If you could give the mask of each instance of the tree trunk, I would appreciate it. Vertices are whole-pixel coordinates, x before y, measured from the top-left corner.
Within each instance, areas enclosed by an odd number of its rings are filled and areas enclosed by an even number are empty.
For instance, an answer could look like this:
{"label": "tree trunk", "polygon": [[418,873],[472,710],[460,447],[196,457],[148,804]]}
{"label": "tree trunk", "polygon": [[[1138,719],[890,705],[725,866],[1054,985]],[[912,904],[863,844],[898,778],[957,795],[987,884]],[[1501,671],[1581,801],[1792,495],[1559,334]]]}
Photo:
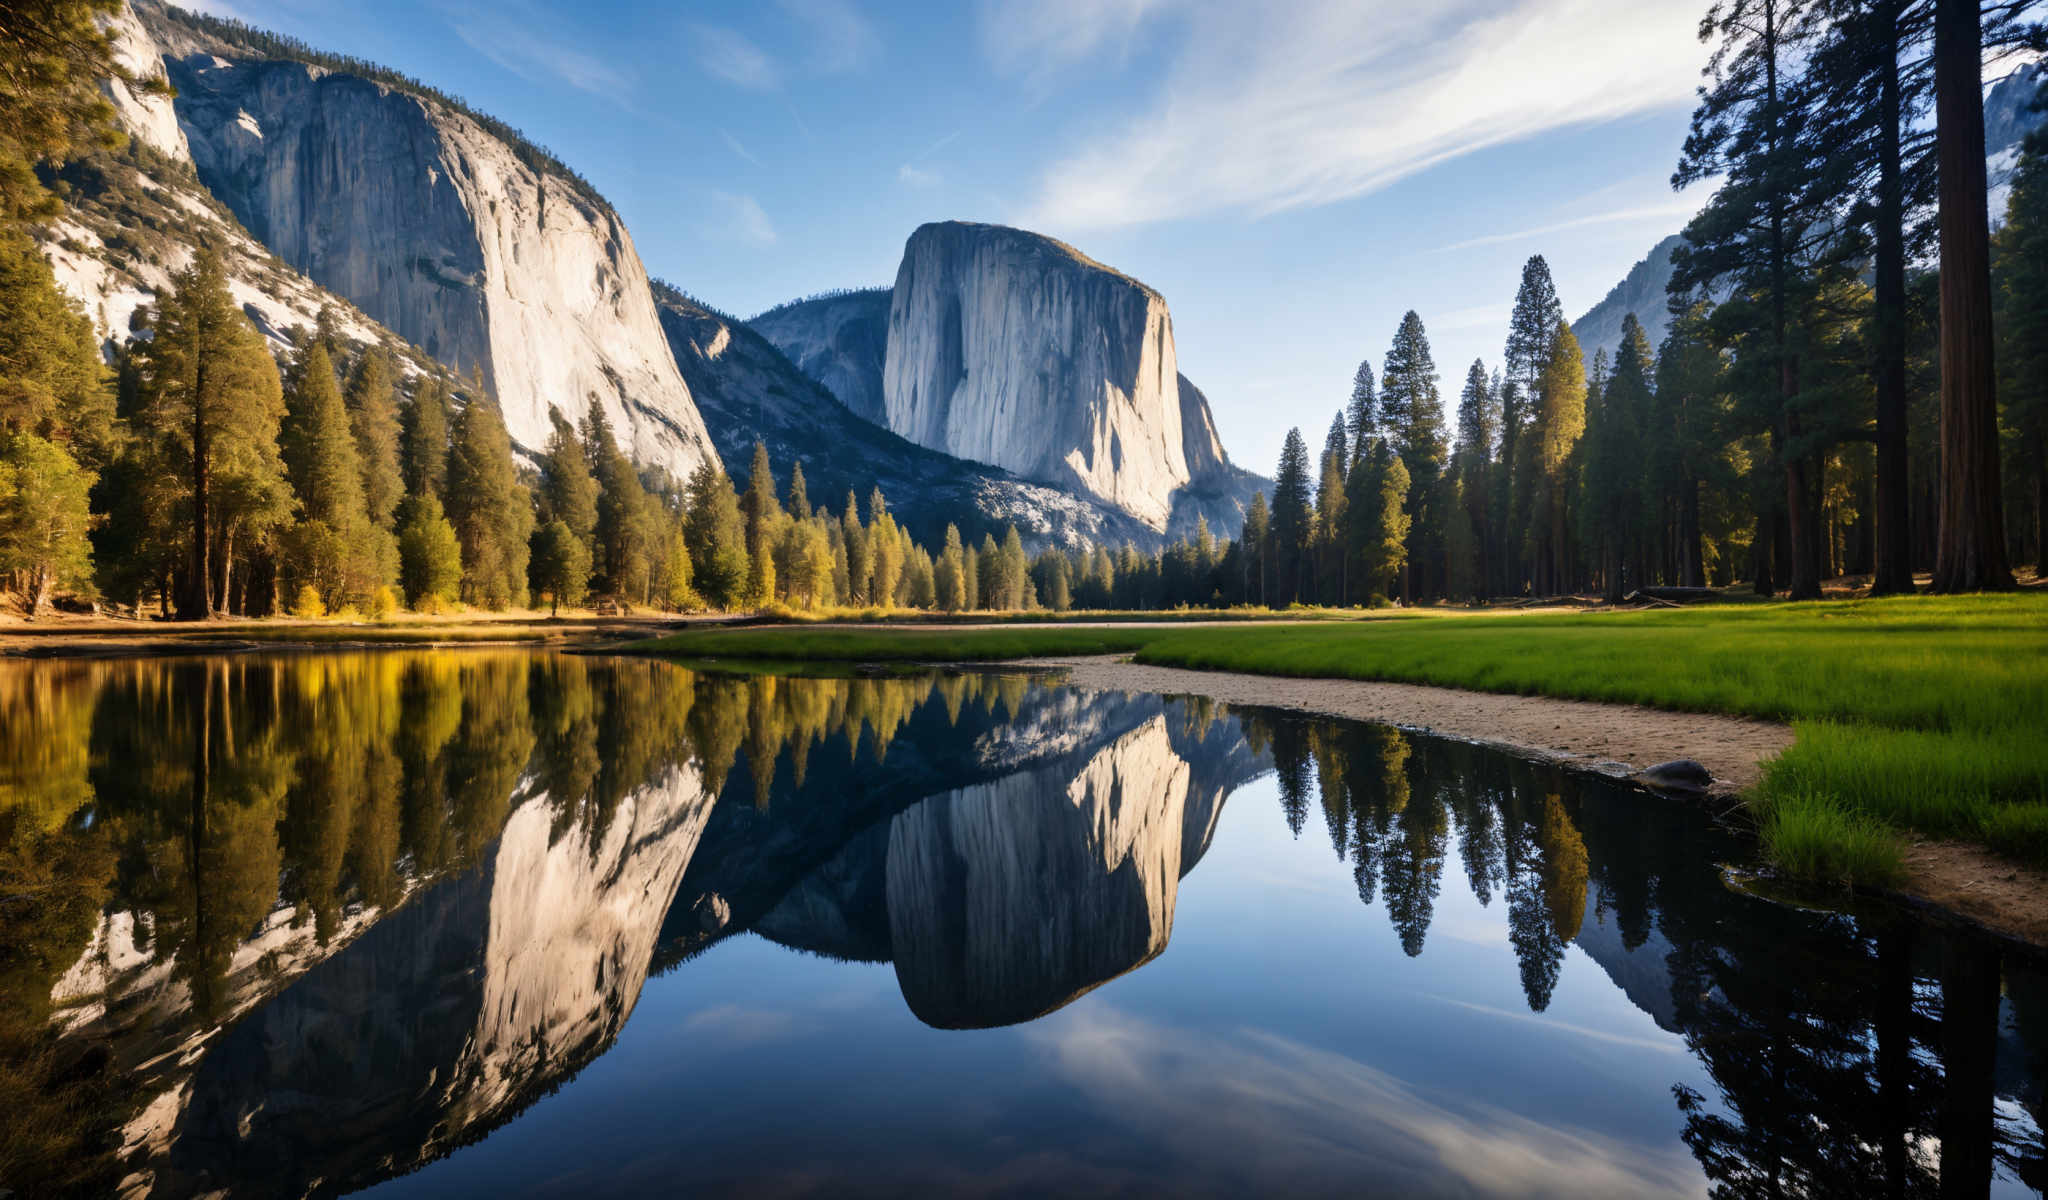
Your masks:
{"label": "tree trunk", "polygon": [[1760,512],[1756,519],[1752,549],[1753,571],[1753,590],[1758,596],[1768,597],[1774,594],[1774,584],[1772,540],[1774,521],[1772,514]]}
{"label": "tree trunk", "polygon": [[1685,479],[1682,484],[1679,520],[1679,552],[1680,560],[1679,581],[1683,586],[1696,587],[1705,585],[1699,498],[1699,482],[1693,479]]}
{"label": "tree trunk", "polygon": [[204,620],[212,614],[211,532],[209,519],[211,448],[205,410],[206,368],[204,339],[197,339],[195,369],[192,401],[192,455],[193,523],[186,585],[187,593],[180,605],[179,618],[185,620]]}
{"label": "tree trunk", "polygon": [[1913,590],[1908,502],[1906,254],[1904,240],[1903,172],[1901,163],[1902,105],[1897,66],[1902,0],[1883,0],[1878,23],[1891,42],[1887,58],[1892,68],[1881,72],[1878,124],[1879,168],[1874,276],[1876,487],[1873,595],[1909,593]]}
{"label": "tree trunk", "polygon": [[1937,0],[1935,12],[1935,80],[1938,132],[1940,255],[1940,447],[1939,528],[1933,590],[1945,593],[2013,588],[2003,525],[1994,365],[1994,344],[1981,77],[1981,15],[1978,0]]}

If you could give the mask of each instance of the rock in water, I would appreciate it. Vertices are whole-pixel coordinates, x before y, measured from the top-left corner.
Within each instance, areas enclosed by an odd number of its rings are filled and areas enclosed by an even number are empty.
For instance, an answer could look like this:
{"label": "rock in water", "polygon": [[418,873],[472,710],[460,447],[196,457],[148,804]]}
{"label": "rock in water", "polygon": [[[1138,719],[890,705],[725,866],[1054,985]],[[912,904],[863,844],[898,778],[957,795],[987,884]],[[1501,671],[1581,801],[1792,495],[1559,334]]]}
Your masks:
{"label": "rock in water", "polygon": [[925,225],[911,234],[892,298],[884,382],[887,425],[916,443],[1007,468],[1026,478],[1069,485],[1123,508],[1154,529],[1165,529],[1175,491],[1190,481],[1170,313],[1160,294],[1048,237],[997,226],[951,222]]}
{"label": "rock in water", "polygon": [[1681,759],[1658,764],[1638,772],[1632,777],[1635,781],[1660,792],[1691,796],[1704,795],[1711,787],[1714,781],[1708,769],[1698,762],[1690,759]]}
{"label": "rock in water", "polygon": [[201,179],[276,256],[460,372],[481,365],[516,442],[537,451],[551,431],[551,407],[575,420],[599,403],[635,460],[683,475],[716,454],[660,330],[646,272],[620,219],[593,189],[502,126],[386,81],[297,60],[228,28],[176,14],[152,0],[139,0],[135,9],[161,49],[177,91],[176,112]]}

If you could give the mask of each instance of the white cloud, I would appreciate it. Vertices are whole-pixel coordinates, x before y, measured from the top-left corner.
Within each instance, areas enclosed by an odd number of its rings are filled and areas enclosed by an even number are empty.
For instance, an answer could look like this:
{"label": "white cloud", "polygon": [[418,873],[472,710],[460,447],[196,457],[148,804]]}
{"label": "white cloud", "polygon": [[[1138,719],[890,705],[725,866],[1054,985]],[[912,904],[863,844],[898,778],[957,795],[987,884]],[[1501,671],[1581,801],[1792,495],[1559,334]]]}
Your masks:
{"label": "white cloud", "polygon": [[758,201],[751,195],[714,191],[713,195],[723,219],[714,225],[713,236],[734,238],[749,245],[759,247],[771,246],[777,242],[778,235],[767,214]]}
{"label": "white cloud", "polygon": [[760,160],[751,152],[735,137],[726,130],[722,129],[718,131],[720,137],[734,154],[745,161],[757,167],[763,166]]}
{"label": "white cloud", "polygon": [[530,20],[507,20],[502,12],[489,17],[472,10],[452,19],[452,27],[461,40],[498,66],[532,83],[558,82],[629,106],[633,79],[603,58],[574,48],[553,36],[536,33]]}
{"label": "white cloud", "polygon": [[803,30],[811,44],[810,65],[822,72],[835,73],[859,70],[876,59],[881,51],[880,39],[871,25],[848,0],[780,0],[786,16]]}
{"label": "white cloud", "polygon": [[1045,1048],[1051,1069],[1101,1110],[1119,1114],[1139,1137],[1156,1141],[1177,1158],[1199,1166],[1222,1193],[1257,1185],[1277,1194],[1326,1191],[1335,1179],[1370,1180],[1376,1193],[1597,1197],[1687,1193],[1701,1190],[1698,1167],[1682,1145],[1633,1144],[1590,1129],[1523,1116],[1476,1100],[1454,1105],[1364,1062],[1278,1035],[1249,1029],[1225,1036],[1194,1033],[1145,1021],[1099,1002],[1070,1009],[1023,1028],[1023,1036]]}
{"label": "white cloud", "polygon": [[1148,44],[1171,48],[1156,95],[1128,119],[1087,140],[1047,169],[1022,217],[1027,224],[1062,231],[1109,228],[1221,212],[1258,216],[1361,196],[1448,159],[1564,126],[1601,121],[1690,100],[1704,55],[1696,39],[1696,14],[1688,6],[1635,0],[1453,0],[1430,6],[1399,0],[1315,0],[1269,8],[1231,0],[993,1],[983,12],[984,47],[997,70],[1027,76],[1071,69],[1145,25],[1173,26]]}
{"label": "white cloud", "polygon": [[1700,207],[1700,201],[1695,200],[1675,200],[1667,204],[1643,206],[1586,215],[1526,229],[1471,238],[1439,248],[1440,253],[1510,243],[1577,229],[1608,225],[1637,224],[1656,224],[1666,227],[1689,220]]}
{"label": "white cloud", "polygon": [[714,77],[748,90],[771,91],[780,85],[781,71],[774,59],[739,32],[725,27],[698,25],[692,31],[697,60],[701,68]]}
{"label": "white cloud", "polygon": [[907,163],[900,166],[897,173],[898,181],[913,188],[928,188],[941,183],[941,177],[936,171],[926,170]]}

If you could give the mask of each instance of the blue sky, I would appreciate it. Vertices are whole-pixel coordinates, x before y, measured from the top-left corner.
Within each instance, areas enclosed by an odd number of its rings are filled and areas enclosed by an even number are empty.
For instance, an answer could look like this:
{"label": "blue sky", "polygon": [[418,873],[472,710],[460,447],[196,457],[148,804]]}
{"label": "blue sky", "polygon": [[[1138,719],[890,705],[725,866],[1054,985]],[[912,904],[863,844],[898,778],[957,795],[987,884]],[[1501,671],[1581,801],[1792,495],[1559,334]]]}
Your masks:
{"label": "blue sky", "polygon": [[1496,364],[1523,259],[1544,252],[1570,317],[1589,307],[1702,198],[1667,186],[1706,51],[1696,42],[1697,0],[1292,0],[974,0],[925,6],[884,0],[763,0],[741,4],[632,4],[609,0],[215,0],[202,6],[416,74],[520,128],[587,176],[620,210],[650,271],[741,317],[811,291],[891,282],[905,237],[921,222],[954,218],[1014,223],[1059,237],[1160,289],[1173,310],[1181,368],[1208,393],[1232,457],[1268,473],[1290,424],[1319,441],[1362,356],[1378,364],[1404,311],[1416,308],[1430,332],[1450,409],[1472,358]]}

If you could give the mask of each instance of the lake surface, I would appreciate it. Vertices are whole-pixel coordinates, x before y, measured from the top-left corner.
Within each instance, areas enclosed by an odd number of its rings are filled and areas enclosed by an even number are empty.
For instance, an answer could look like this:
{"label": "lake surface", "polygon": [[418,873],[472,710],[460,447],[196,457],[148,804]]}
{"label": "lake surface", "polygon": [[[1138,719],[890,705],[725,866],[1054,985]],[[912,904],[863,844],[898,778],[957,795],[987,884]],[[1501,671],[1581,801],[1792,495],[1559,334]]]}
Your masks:
{"label": "lake surface", "polygon": [[1882,909],[1850,914],[1772,902],[1729,882],[1751,848],[1699,809],[1461,744],[1351,722],[1069,688],[1005,672],[830,680],[699,672],[662,662],[482,651],[288,655],[153,661],[0,663],[0,1187],[18,1195],[170,1196],[1069,1195],[2029,1195],[2048,1184],[2041,1120],[2048,1067],[2048,975],[2037,960]]}

